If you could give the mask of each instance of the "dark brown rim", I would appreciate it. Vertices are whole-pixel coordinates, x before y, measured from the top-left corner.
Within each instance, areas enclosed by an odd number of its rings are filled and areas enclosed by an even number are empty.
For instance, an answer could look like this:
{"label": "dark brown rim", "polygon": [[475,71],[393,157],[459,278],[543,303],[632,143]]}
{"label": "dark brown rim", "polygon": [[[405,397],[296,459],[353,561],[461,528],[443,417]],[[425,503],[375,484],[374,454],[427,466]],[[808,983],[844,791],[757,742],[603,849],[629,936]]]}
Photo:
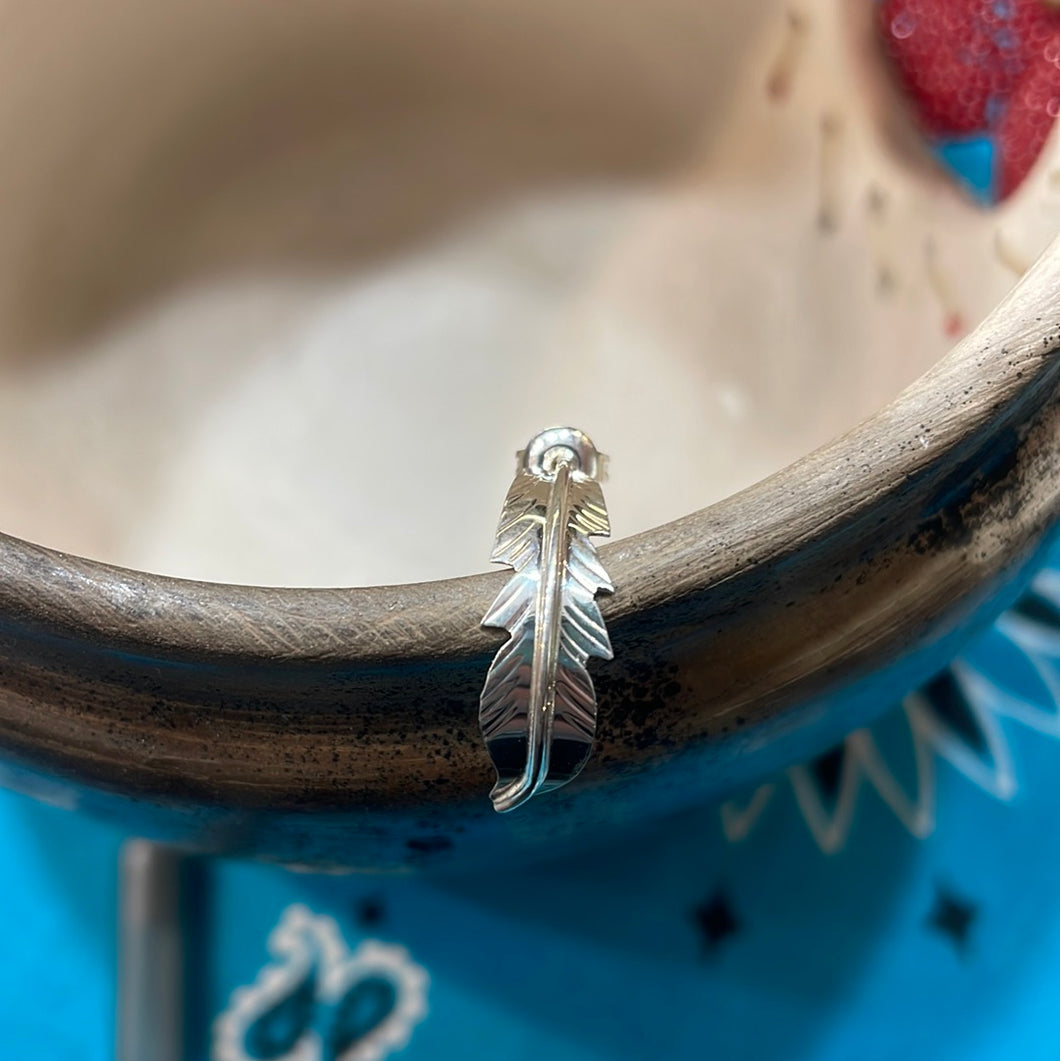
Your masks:
{"label": "dark brown rim", "polygon": [[[790,467],[721,503],[601,550],[617,591],[604,605],[617,659],[593,670],[602,702],[599,747],[581,785],[591,786],[687,749],[784,723],[785,712],[855,682],[897,658],[930,658],[928,649],[1002,607],[998,591],[1032,556],[1058,515],[1060,315],[1054,308],[1060,273],[1060,252],[1053,249],[979,328],[897,400],[847,434]],[[206,806],[303,810],[448,805],[483,799],[492,778],[477,732],[477,689],[498,638],[478,622],[506,575],[499,573],[423,584],[361,589],[280,589],[206,584],[123,570],[0,536],[0,747],[18,765],[111,792]]]}

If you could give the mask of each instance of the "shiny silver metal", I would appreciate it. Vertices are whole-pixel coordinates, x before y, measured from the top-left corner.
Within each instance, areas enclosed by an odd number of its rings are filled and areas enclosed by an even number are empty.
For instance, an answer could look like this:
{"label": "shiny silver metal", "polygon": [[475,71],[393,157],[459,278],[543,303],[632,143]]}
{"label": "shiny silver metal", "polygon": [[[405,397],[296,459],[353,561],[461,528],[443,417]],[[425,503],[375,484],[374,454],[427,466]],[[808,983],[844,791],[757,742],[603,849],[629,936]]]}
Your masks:
{"label": "shiny silver metal", "polygon": [[485,615],[481,625],[506,629],[512,635],[498,652],[488,672],[480,701],[480,726],[499,778],[491,794],[495,809],[501,813],[520,806],[536,794],[558,788],[579,774],[591,751],[596,731],[596,698],[586,664],[590,656],[612,659],[612,650],[595,595],[614,590],[589,538],[610,535],[610,523],[598,480],[604,460],[585,433],[571,428],[552,428],[538,434],[519,455],[520,465],[503,507],[490,560],[510,566],[515,571]]}

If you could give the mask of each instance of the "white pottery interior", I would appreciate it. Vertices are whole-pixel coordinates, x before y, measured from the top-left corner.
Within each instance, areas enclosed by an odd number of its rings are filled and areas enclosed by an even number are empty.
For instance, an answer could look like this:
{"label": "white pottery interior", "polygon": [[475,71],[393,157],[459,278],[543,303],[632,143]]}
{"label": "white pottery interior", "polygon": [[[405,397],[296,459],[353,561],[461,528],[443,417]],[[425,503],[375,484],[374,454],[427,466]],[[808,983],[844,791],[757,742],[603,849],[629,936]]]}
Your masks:
{"label": "white pottery interior", "polygon": [[[574,422],[612,456],[607,494],[617,537],[695,510],[767,475],[855,424],[915,379],[998,301],[1060,222],[1060,194],[1046,157],[1013,202],[991,213],[973,205],[931,165],[887,91],[869,36],[870,6],[802,0],[808,28],[785,100],[766,91],[790,30],[785,3],[666,0],[651,3],[362,0],[184,0],[179,4],[45,2],[5,6],[0,44],[0,476],[0,525],[7,532],[65,550],[156,572],[225,581],[312,585],[411,581],[482,570],[516,447],[548,423]],[[840,131],[822,156],[822,128]]]}

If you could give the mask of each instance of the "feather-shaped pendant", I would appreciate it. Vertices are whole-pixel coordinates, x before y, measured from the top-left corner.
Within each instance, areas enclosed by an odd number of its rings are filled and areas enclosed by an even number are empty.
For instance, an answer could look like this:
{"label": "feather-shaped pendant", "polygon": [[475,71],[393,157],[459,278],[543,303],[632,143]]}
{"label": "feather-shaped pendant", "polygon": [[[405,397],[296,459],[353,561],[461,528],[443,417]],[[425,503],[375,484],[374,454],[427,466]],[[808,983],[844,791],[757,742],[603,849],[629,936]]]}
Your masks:
{"label": "feather-shaped pendant", "polygon": [[612,659],[612,650],[595,594],[614,590],[589,537],[610,535],[610,526],[598,477],[603,458],[582,431],[554,427],[536,436],[520,455],[520,466],[503,506],[491,559],[515,570],[481,622],[483,626],[507,629],[511,636],[499,650],[487,674],[480,702],[480,726],[499,778],[491,794],[496,811],[511,811],[537,794],[563,785],[579,773],[590,754],[596,731],[596,699],[586,663],[590,656]]}

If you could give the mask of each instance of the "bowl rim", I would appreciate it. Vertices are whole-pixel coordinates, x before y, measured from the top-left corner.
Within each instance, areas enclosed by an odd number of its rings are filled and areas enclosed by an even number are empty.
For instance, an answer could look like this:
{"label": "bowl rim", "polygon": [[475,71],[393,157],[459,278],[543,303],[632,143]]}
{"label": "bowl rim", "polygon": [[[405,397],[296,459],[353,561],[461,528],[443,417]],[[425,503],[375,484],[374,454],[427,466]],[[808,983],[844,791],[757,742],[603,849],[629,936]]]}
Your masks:
{"label": "bowl rim", "polygon": [[[1005,412],[1053,381],[1053,352],[1060,343],[1060,315],[1048,317],[1050,295],[1060,289],[1060,242],[1059,238],[985,320],[890,402],[841,435],[748,487],[683,517],[599,547],[618,592],[600,600],[609,623],[721,583],[766,556],[787,553],[855,521],[883,495],[900,492],[903,484],[975,433],[1001,426]],[[0,615],[35,620],[59,634],[194,658],[373,661],[481,653],[498,640],[478,623],[506,573],[489,572],[430,581],[346,588],[260,586],[195,580],[117,566],[32,543],[0,532]]]}
{"label": "bowl rim", "polygon": [[[617,591],[601,601],[616,659],[593,672],[602,705],[597,750],[585,773],[549,806],[576,806],[578,793],[671,759],[675,749],[698,749],[712,762],[740,760],[730,779],[805,753],[808,746],[768,742],[776,733],[806,729],[799,705],[830,704],[824,741],[864,722],[867,707],[840,710],[835,695],[901,658],[915,661],[902,678],[912,686],[945,663],[961,636],[1001,611],[1008,600],[999,589],[1025,571],[1060,516],[1060,241],[1056,242],[976,330],[890,403],[843,435],[766,479],[716,504],[600,549]],[[425,805],[465,816],[469,798],[483,800],[492,772],[477,732],[478,689],[501,636],[478,623],[508,574],[501,571],[433,582],[351,589],[279,588],[197,582],[114,567],[0,535],[0,757],[66,784],[161,804],[283,813],[339,809],[411,822]],[[282,851],[269,835],[255,843],[280,858],[314,861],[304,830]],[[184,837],[204,828],[183,818],[170,832]],[[680,795],[687,803],[708,791],[695,783]]]}

